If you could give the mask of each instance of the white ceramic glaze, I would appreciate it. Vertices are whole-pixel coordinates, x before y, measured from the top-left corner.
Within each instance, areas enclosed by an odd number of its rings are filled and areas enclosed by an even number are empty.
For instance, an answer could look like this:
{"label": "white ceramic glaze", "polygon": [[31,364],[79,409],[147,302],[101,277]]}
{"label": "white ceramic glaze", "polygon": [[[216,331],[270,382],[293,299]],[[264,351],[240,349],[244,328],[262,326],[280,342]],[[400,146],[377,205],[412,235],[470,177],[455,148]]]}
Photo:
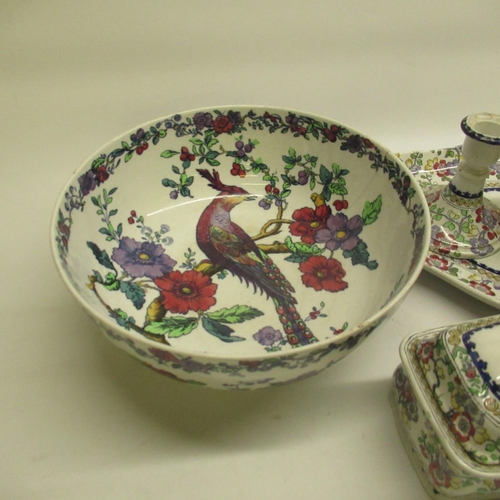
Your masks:
{"label": "white ceramic glaze", "polygon": [[483,338],[481,347],[485,348],[500,327],[500,316],[494,316],[475,321],[451,326],[413,335],[404,340],[400,349],[402,363],[395,372],[391,398],[397,425],[406,450],[426,490],[433,498],[480,499],[491,499],[500,497],[499,401],[498,394],[490,390],[487,381],[489,373],[487,368],[479,369],[466,346],[473,338]]}
{"label": "white ceramic glaze", "polygon": [[[453,246],[449,248],[443,248],[440,253],[429,252],[425,264],[425,269],[456,287],[482,301],[494,307],[500,308],[500,253],[486,256],[476,255],[475,259],[462,259],[458,250],[458,246]],[[398,155],[410,169],[421,186],[426,191],[444,188],[456,174],[458,164],[461,159],[461,146],[426,151],[415,151]],[[484,190],[491,202],[498,206],[500,205],[500,161],[489,166],[489,176],[486,181]],[[434,234],[440,230],[437,225],[431,229]]]}
{"label": "white ceramic glaze", "polygon": [[190,111],[155,120],[117,138],[90,157],[71,178],[57,203],[52,226],[52,243],[57,266],[70,290],[113,342],[158,371],[176,379],[212,387],[243,389],[276,385],[313,375],[345,356],[395,309],[420,273],[429,237],[428,215],[423,194],[409,170],[385,148],[355,130],[327,119],[284,109],[256,107],[229,107]]}

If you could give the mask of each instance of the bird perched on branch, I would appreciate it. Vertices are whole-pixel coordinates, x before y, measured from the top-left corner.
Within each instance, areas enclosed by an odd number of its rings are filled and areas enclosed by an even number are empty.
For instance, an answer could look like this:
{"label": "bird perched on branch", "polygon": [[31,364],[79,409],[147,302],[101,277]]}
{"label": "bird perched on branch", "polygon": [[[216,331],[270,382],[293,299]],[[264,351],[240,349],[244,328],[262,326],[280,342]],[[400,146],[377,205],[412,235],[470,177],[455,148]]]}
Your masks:
{"label": "bird perched on branch", "polygon": [[262,251],[245,231],[231,220],[230,213],[232,209],[244,201],[256,199],[245,190],[236,186],[227,186],[221,182],[219,174],[215,169],[212,173],[205,169],[198,169],[199,174],[210,182],[207,185],[220,192],[202,213],[197,225],[196,236],[198,245],[212,263],[230,272],[248,285],[252,284],[255,292],[258,288],[268,296],[273,302],[288,341],[292,346],[307,345],[317,340],[301,318],[296,308],[297,301],[292,294],[295,290],[267,254]]}

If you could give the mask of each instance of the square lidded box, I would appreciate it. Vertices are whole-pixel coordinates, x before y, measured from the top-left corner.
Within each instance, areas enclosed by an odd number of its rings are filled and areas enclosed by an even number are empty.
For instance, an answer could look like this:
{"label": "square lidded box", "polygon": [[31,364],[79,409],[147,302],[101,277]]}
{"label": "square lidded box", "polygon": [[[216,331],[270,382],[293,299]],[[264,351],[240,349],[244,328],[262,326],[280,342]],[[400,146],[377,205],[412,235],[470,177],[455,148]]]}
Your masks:
{"label": "square lidded box", "polygon": [[412,335],[403,341],[400,348],[401,363],[394,373],[391,400],[398,429],[405,448],[426,490],[433,498],[480,499],[500,498],[500,387],[497,383],[500,379],[500,316],[492,316],[473,322],[463,323]]}

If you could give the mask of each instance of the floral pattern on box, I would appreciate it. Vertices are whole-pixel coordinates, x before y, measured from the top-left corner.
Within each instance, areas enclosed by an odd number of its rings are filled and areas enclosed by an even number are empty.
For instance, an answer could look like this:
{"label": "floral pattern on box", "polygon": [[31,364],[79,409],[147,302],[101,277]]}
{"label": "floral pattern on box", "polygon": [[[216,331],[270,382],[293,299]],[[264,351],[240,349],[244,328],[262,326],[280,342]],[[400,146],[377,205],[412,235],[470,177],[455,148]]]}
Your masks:
{"label": "floral pattern on box", "polygon": [[[409,456],[425,488],[432,497],[451,496],[463,500],[470,498],[496,498],[500,489],[500,466],[496,461],[494,446],[498,446],[497,441],[491,440],[489,434],[480,429],[480,423],[488,420],[487,416],[480,417],[470,402],[469,388],[461,381],[461,376],[468,380],[471,388],[481,391],[482,386],[466,361],[459,370],[455,369],[447,350],[454,353],[457,360],[464,350],[456,349],[460,344],[462,336],[470,330],[500,323],[500,316],[493,316],[474,321],[413,335],[404,341],[401,347],[402,364],[394,372],[391,400],[400,434]],[[467,441],[482,442],[484,456],[468,452],[463,446]],[[483,400],[494,412],[491,398],[487,397]],[[408,419],[409,409],[415,401],[416,410],[411,410],[412,419]]]}
{"label": "floral pattern on box", "polygon": [[[402,422],[406,422],[406,426],[399,426],[403,439],[407,440],[406,447],[425,487],[432,496],[439,494],[461,498],[465,498],[469,495],[487,495],[500,490],[500,478],[480,478],[457,466],[456,462],[450,458],[443,447],[442,441],[436,433],[434,425],[417,404],[415,416],[411,423],[411,428],[408,424],[406,398],[416,399],[410,384],[402,367],[400,365],[396,371],[394,377],[396,407]],[[405,390],[406,396],[401,395],[401,386],[410,386]]]}

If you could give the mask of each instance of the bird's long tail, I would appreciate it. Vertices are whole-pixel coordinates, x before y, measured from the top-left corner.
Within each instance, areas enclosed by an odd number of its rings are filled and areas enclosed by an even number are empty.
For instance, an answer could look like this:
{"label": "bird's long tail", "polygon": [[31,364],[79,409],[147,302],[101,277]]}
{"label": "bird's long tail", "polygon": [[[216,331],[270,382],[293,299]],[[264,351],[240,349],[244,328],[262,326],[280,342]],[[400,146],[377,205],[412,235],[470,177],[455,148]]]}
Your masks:
{"label": "bird's long tail", "polygon": [[283,298],[273,298],[275,307],[289,343],[292,347],[296,347],[300,345],[307,345],[317,341],[317,339],[300,316],[294,304],[290,301]]}

